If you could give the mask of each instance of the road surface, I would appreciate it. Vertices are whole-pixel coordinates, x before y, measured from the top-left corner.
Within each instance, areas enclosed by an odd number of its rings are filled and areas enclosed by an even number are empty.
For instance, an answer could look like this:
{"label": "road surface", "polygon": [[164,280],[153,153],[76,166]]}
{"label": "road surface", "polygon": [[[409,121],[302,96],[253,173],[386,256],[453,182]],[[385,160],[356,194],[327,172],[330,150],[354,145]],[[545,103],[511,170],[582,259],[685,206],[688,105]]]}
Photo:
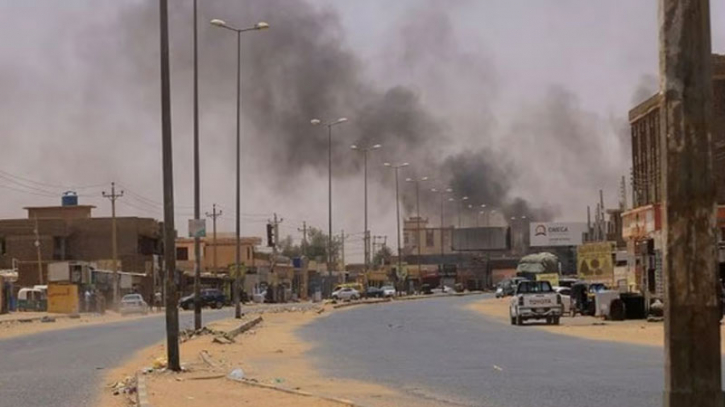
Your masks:
{"label": "road surface", "polygon": [[507,407],[620,406],[660,407],[662,403],[663,377],[663,351],[659,348],[591,341],[551,334],[532,327],[515,327],[462,308],[469,302],[480,300],[482,296],[441,298],[379,305],[354,307],[346,311],[333,314],[301,329],[300,334],[317,345],[311,353],[317,365],[323,372],[334,376],[375,382],[445,405]]}
{"label": "road surface", "polygon": [[[54,406],[63,407],[92,406],[106,369],[114,368],[137,351],[165,339],[165,320],[163,315],[119,322],[44,332],[0,341],[0,407],[41,407]],[[233,308],[213,311],[203,310],[204,322],[233,317]],[[193,328],[193,312],[180,312],[180,328]]]}

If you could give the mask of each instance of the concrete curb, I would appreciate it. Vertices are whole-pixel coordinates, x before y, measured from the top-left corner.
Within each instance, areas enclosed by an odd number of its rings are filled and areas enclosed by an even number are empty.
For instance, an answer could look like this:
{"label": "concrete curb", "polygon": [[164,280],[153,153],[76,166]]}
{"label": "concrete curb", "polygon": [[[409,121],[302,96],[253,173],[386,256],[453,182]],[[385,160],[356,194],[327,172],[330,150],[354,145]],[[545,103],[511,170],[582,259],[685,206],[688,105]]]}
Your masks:
{"label": "concrete curb", "polygon": [[387,298],[385,299],[381,299],[368,301],[352,302],[337,304],[333,305],[333,309],[337,309],[361,305],[367,305],[385,303],[391,302],[391,298]]}
{"label": "concrete curb", "polygon": [[261,383],[247,379],[237,381],[250,386],[263,388],[287,393],[306,397],[310,397],[328,401],[351,407],[363,407],[350,400],[343,399],[339,398],[320,395],[315,394],[303,391],[297,390],[266,384]]}
{"label": "concrete curb", "polygon": [[249,330],[255,326],[263,321],[262,317],[260,316],[252,320],[245,322],[236,328],[226,332],[225,335],[228,338],[232,339],[240,334]]}
{"label": "concrete curb", "polygon": [[136,403],[137,407],[152,407],[148,400],[148,394],[146,382],[146,377],[141,373],[136,373],[136,382],[137,387],[136,396]]}

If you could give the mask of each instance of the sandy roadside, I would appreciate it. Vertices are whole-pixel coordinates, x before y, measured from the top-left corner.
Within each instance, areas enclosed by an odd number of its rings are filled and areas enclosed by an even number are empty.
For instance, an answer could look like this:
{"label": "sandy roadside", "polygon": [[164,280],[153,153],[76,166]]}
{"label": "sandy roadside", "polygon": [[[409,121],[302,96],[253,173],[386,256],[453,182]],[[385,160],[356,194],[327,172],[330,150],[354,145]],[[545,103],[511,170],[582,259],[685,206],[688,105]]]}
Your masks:
{"label": "sandy roadside", "polygon": [[[25,335],[49,331],[73,328],[80,326],[94,325],[98,324],[123,321],[151,316],[156,314],[150,314],[146,316],[140,315],[131,315],[123,316],[110,310],[103,315],[95,314],[81,314],[80,318],[73,319],[63,315],[56,315],[45,313],[21,313],[13,315],[14,319],[7,318],[0,323],[0,339],[5,339]],[[27,322],[19,322],[17,318],[33,318],[39,316],[46,316],[55,317],[55,322],[43,322],[39,321]]]}
{"label": "sandy roadside", "polygon": [[[534,322],[526,323],[535,329],[539,329],[558,334],[593,340],[617,342],[651,346],[664,346],[664,324],[660,322],[648,322],[644,320],[608,321],[599,318],[584,316],[572,317],[562,317],[560,326],[545,325]],[[495,318],[506,324],[510,324],[509,313],[509,298],[498,299],[492,298],[477,301],[465,307],[486,316]],[[725,354],[725,331],[721,326],[721,349]]]}
{"label": "sandy roadside", "polygon": [[[260,383],[297,390],[328,397],[352,400],[366,406],[424,406],[428,405],[396,391],[379,385],[325,376],[317,370],[305,354],[315,345],[302,341],[295,333],[296,329],[319,318],[323,318],[333,312],[346,312],[329,308],[321,315],[313,311],[264,314],[262,323],[248,332],[237,337],[235,344],[223,345],[212,342],[212,336],[201,336],[181,344],[182,364],[190,371],[179,374],[162,372],[146,375],[150,402],[155,407],[173,406],[190,407],[229,404],[229,400],[234,400],[233,405],[246,405],[264,407],[293,406],[307,407],[318,406],[324,407],[346,405],[314,397],[308,397],[284,393],[279,391],[255,387],[232,381],[223,376],[236,367],[242,368],[246,378],[255,380]],[[158,344],[141,351],[124,365],[109,372],[105,377],[103,390],[97,405],[105,407],[129,406],[122,396],[113,396],[109,385],[133,374],[141,368],[152,365],[154,359],[165,354],[165,344]],[[239,324],[239,321],[228,320],[210,324],[211,329],[227,329]],[[210,367],[199,355],[205,350],[216,367]]]}

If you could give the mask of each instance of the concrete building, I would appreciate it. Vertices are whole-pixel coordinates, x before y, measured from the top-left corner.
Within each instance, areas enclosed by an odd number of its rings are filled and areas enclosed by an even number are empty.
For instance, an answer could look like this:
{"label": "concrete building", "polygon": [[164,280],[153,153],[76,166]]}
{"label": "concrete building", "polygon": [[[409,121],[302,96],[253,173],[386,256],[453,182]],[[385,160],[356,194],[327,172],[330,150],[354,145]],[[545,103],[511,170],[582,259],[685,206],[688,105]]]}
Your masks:
{"label": "concrete building", "polygon": [[[236,236],[232,233],[217,233],[216,243],[211,235],[200,239],[200,244],[202,256],[202,273],[227,274],[230,267],[234,265],[236,261]],[[185,272],[193,272],[195,263],[194,238],[177,238],[176,243],[177,263],[177,267]],[[262,241],[261,237],[240,237],[240,261],[247,267],[255,267],[255,248],[261,245]]]}
{"label": "concrete building", "polygon": [[[17,265],[18,271],[18,279],[16,286],[23,287],[47,282],[47,266],[49,262],[66,261],[84,261],[95,264],[98,269],[112,269],[112,222],[110,217],[92,217],[92,210],[96,207],[87,205],[66,205],[45,207],[27,207],[28,217],[24,219],[10,219],[0,220],[0,269],[9,269]],[[117,228],[118,265],[120,271],[152,275],[154,268],[154,262],[161,253],[161,231],[159,222],[151,218],[128,217],[117,217]],[[40,244],[36,248],[36,241]]]}
{"label": "concrete building", "polygon": [[[629,120],[631,128],[633,208],[621,214],[621,234],[626,244],[629,270],[634,276],[635,286],[644,293],[648,301],[664,298],[662,267],[662,204],[662,142],[665,130],[663,100],[659,92],[629,111]],[[725,234],[725,55],[713,55],[713,120],[712,134],[714,145],[714,169],[717,188],[718,214],[718,226]],[[721,277],[725,277],[725,260],[721,246],[720,255]]]}

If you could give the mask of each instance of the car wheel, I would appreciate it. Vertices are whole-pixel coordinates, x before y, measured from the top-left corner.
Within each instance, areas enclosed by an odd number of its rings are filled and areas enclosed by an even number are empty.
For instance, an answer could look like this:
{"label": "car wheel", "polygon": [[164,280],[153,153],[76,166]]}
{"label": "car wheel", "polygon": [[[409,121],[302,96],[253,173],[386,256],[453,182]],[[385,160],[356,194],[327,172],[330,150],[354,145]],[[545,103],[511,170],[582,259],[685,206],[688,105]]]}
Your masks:
{"label": "car wheel", "polygon": [[559,325],[560,323],[560,317],[556,316],[558,317],[553,317],[553,325]]}
{"label": "car wheel", "polygon": [[510,321],[511,325],[516,325],[516,321],[514,317],[512,316],[510,316]]}
{"label": "car wheel", "polygon": [[523,324],[523,320],[521,316],[519,315],[517,315],[516,318],[516,325],[518,326],[522,326]]}

